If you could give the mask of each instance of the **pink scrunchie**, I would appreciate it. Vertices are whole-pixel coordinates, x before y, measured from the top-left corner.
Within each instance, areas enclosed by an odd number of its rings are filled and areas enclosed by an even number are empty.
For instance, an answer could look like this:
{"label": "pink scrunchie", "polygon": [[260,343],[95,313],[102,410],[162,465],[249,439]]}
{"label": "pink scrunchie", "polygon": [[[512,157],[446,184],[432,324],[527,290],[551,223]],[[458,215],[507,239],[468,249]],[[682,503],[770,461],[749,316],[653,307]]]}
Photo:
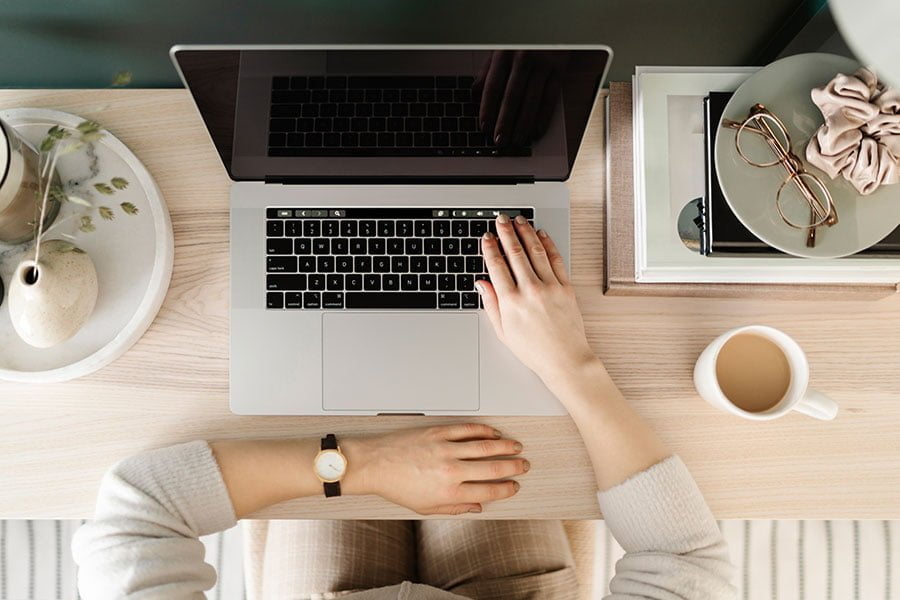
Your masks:
{"label": "pink scrunchie", "polygon": [[879,187],[900,181],[900,92],[884,87],[869,68],[861,68],[852,76],[839,74],[823,87],[811,90],[811,97],[824,116],[825,122],[811,138],[805,151],[808,162],[826,172],[833,180],[840,174],[854,186],[861,195],[869,195]]}

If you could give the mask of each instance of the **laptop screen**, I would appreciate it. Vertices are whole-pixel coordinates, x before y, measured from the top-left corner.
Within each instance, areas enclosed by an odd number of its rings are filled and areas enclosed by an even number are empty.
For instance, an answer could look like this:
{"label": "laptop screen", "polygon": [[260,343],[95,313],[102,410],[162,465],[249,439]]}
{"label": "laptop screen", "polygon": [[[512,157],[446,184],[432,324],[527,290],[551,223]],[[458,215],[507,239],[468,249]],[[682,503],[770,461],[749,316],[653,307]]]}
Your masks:
{"label": "laptop screen", "polygon": [[307,180],[351,181],[369,179],[453,181],[566,180],[574,163],[598,90],[603,83],[611,59],[606,47],[576,48],[545,47],[517,48],[347,47],[335,48],[193,47],[174,47],[171,55],[198,108],[229,175],[236,180],[302,181]]}

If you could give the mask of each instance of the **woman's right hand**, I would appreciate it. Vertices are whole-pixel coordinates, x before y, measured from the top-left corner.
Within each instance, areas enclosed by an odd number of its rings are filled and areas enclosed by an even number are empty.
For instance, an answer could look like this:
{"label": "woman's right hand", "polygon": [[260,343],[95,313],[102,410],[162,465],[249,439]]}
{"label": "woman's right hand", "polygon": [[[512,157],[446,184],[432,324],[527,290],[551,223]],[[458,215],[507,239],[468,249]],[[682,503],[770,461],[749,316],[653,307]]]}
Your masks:
{"label": "woman's right hand", "polygon": [[405,430],[370,438],[348,438],[341,443],[342,450],[348,457],[348,472],[341,485],[347,494],[374,494],[421,514],[444,514],[481,513],[485,503],[508,498],[518,493],[519,483],[506,478],[524,474],[531,467],[526,459],[515,457],[523,451],[521,443],[503,437],[498,431],[487,425],[469,423]]}

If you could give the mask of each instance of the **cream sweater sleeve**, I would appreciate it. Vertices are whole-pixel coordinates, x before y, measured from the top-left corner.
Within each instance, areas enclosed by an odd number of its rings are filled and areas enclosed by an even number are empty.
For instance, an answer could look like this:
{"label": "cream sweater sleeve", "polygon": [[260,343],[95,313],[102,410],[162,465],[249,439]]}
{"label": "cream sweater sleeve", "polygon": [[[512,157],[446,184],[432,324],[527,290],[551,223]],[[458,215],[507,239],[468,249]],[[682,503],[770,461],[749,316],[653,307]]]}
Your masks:
{"label": "cream sweater sleeve", "polygon": [[729,559],[727,546],[708,507],[691,475],[679,457],[672,456],[597,496],[608,528],[627,554],[616,565],[616,572],[610,584],[609,600],[672,600],[679,599],[702,600],[730,600],[738,596],[731,582],[735,573]]}
{"label": "cream sweater sleeve", "polygon": [[107,473],[101,484],[94,518],[77,531],[72,544],[73,554],[78,567],[78,588],[84,600],[119,599],[159,599],[176,600],[205,598],[203,591],[212,588],[216,580],[215,569],[204,561],[204,547],[197,537],[229,528],[236,522],[228,492],[209,445],[202,440],[143,453],[120,462]]}

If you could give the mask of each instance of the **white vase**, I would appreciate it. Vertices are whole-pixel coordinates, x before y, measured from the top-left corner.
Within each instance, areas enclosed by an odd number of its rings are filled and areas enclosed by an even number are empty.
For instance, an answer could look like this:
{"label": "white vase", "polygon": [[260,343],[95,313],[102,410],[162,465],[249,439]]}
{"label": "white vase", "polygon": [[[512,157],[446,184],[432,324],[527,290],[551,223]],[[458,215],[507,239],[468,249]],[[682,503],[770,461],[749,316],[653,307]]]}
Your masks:
{"label": "white vase", "polygon": [[29,345],[40,348],[48,348],[59,344],[75,335],[85,323],[95,308],[98,291],[97,274],[92,260],[85,252],[62,240],[42,241],[39,265],[34,262],[34,249],[29,253],[16,269],[9,283],[9,294],[8,299],[11,322],[18,335]]}

